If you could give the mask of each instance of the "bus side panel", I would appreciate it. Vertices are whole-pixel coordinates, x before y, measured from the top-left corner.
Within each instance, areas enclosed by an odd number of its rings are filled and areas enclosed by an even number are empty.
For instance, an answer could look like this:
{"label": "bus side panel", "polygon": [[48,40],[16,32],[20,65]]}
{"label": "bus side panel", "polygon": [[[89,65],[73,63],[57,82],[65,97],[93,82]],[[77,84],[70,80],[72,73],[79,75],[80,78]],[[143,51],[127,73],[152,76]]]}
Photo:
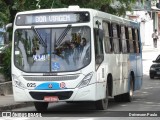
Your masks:
{"label": "bus side panel", "polygon": [[141,88],[142,84],[143,73],[142,72],[143,67],[142,66],[142,58],[141,54],[138,54],[137,57],[137,75],[135,79],[135,85],[134,90],[137,90]]}
{"label": "bus side panel", "polygon": [[124,82],[122,78],[123,78],[122,74],[123,70],[122,65],[123,58],[120,57],[123,57],[119,54],[105,54],[105,61],[106,65],[105,63],[106,75],[107,75],[106,78],[107,80],[107,76],[110,74],[112,77],[112,81],[113,83],[112,88],[113,86],[112,91],[112,96],[120,94],[125,93],[125,89],[126,89]]}
{"label": "bus side panel", "polygon": [[[137,90],[141,88],[142,82],[142,65],[140,53],[139,55],[135,54],[131,54],[129,60],[130,58],[130,66],[129,64],[130,68],[130,72],[131,74],[131,70],[134,74],[134,90]],[[128,84],[128,89],[129,91],[129,87],[130,85],[129,86],[130,81]],[[128,74],[128,77],[130,77],[130,74]]]}
{"label": "bus side panel", "polygon": [[[135,53],[131,53],[129,56],[129,61],[130,71],[128,75],[129,80],[130,81],[130,77],[132,71],[134,75],[133,77],[136,79],[137,77],[137,62],[136,61],[137,57]],[[130,82],[129,82],[128,83],[128,92],[130,88]]]}
{"label": "bus side panel", "polygon": [[128,92],[128,85],[129,81],[128,77],[129,77],[130,68],[129,63],[130,63],[129,56],[128,54],[122,54],[123,61],[122,62],[122,72],[123,76],[122,76],[124,87],[122,88],[124,92],[124,93]]}

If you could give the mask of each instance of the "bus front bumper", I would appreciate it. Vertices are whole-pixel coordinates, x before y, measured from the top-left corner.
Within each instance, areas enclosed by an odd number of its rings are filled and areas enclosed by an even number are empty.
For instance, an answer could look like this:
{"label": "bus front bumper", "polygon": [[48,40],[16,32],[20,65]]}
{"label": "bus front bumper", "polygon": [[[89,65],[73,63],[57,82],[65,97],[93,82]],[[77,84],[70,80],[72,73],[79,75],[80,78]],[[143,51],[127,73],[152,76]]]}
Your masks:
{"label": "bus front bumper", "polygon": [[[32,90],[24,89],[24,90],[17,87],[13,86],[13,90],[14,96],[15,101],[20,102],[27,102],[34,101],[45,102],[44,98],[47,97],[57,97],[58,99],[58,101],[95,101],[99,98],[96,97],[96,84],[92,84],[85,87],[81,88],[70,89],[58,90]],[[52,102],[51,100],[50,102]]]}

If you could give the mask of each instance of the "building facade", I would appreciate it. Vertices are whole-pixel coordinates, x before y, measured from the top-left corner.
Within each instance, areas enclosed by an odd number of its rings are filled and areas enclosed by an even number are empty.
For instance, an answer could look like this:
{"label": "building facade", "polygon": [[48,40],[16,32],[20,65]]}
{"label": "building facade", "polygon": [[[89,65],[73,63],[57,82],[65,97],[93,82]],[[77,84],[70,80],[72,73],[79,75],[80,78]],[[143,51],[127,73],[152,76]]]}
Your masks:
{"label": "building facade", "polygon": [[155,28],[156,29],[157,29],[160,35],[160,9],[159,9],[156,7],[160,0],[137,0],[137,1],[133,7],[133,11],[131,12],[127,12],[127,18],[134,20],[140,23],[140,30],[142,31],[140,31],[142,39],[142,44],[144,45],[148,45],[153,46],[152,34]]}

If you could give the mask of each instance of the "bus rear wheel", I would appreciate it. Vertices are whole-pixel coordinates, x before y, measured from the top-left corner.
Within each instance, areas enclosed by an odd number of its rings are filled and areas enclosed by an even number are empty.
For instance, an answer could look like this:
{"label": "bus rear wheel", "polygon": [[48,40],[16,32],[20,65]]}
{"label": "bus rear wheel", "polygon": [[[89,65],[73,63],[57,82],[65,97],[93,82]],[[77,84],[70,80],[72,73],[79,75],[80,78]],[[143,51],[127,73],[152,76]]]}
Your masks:
{"label": "bus rear wheel", "polygon": [[123,99],[123,95],[125,94],[121,94],[121,95],[114,96],[114,100],[117,102],[123,102],[124,100]]}
{"label": "bus rear wheel", "polygon": [[131,102],[133,98],[134,86],[133,80],[133,76],[131,74],[130,79],[130,87],[129,92],[124,94],[124,100],[127,102]]}
{"label": "bus rear wheel", "polygon": [[34,105],[37,111],[46,111],[48,107],[48,102],[34,102]]}
{"label": "bus rear wheel", "polygon": [[131,102],[133,98],[133,94],[134,90],[133,92],[134,86],[133,81],[133,77],[131,74],[130,79],[130,85],[129,92],[125,93],[120,95],[114,96],[114,100],[117,102]]}
{"label": "bus rear wheel", "polygon": [[106,110],[108,106],[108,87],[106,87],[106,97],[103,99],[99,100],[95,102],[96,106],[96,109],[99,110]]}

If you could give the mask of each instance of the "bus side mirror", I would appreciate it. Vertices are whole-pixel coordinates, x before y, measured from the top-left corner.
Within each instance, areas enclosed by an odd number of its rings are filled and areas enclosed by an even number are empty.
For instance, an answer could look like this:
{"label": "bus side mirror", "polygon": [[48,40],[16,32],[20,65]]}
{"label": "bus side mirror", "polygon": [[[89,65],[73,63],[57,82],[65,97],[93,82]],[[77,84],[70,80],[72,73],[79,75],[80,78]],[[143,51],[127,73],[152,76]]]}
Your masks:
{"label": "bus side mirror", "polygon": [[9,32],[7,32],[9,28],[11,28],[13,24],[12,23],[8,23],[5,27],[5,31],[6,31],[4,35],[4,43],[7,44],[9,43]]}

